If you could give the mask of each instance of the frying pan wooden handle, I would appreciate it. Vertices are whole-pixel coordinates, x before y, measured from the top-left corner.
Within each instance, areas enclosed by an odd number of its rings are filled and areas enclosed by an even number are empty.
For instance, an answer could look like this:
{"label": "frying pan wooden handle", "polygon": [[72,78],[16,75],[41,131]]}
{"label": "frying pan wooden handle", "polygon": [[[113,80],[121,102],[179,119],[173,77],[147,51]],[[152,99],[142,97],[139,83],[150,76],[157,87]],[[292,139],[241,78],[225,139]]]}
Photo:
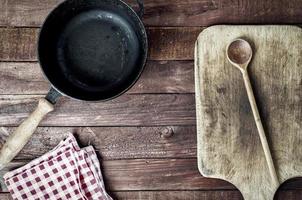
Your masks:
{"label": "frying pan wooden handle", "polygon": [[0,170],[4,168],[22,149],[27,143],[39,124],[40,122],[47,113],[51,112],[54,108],[52,104],[45,99],[40,99],[37,107],[29,116],[26,120],[22,122],[19,126],[14,132],[14,133],[9,136],[6,142],[3,146],[0,153]]}

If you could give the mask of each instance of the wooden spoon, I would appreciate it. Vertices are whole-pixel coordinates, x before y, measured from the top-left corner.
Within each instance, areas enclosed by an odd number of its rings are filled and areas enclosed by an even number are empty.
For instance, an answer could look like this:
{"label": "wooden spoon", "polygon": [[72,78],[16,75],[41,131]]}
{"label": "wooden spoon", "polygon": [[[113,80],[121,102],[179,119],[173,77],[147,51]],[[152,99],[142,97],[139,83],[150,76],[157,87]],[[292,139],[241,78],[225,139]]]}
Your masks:
{"label": "wooden spoon", "polygon": [[278,179],[271,154],[267,140],[261,120],[255,99],[250,81],[248,73],[247,68],[251,60],[253,52],[251,47],[249,43],[242,39],[236,39],[229,44],[227,48],[227,57],[230,63],[234,66],[238,68],[241,72],[243,76],[245,86],[248,96],[249,101],[252,109],[253,114],[258,131],[264,152],[266,160],[272,180],[277,187],[280,185]]}

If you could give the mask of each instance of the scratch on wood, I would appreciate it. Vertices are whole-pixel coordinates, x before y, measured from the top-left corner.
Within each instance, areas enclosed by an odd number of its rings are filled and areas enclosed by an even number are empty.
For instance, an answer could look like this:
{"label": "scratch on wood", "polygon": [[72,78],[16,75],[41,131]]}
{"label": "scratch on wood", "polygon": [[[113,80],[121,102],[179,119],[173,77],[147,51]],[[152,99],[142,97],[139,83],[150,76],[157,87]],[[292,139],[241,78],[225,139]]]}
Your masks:
{"label": "scratch on wood", "polygon": [[9,133],[7,129],[3,127],[1,127],[0,130],[0,144],[2,145],[6,140],[9,135]]}

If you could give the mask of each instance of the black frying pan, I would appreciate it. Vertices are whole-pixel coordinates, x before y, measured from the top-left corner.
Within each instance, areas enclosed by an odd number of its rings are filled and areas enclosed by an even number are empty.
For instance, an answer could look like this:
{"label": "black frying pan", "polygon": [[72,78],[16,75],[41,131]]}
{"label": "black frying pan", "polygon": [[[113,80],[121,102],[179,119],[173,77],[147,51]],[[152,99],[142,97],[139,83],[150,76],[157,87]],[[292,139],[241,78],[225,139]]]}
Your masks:
{"label": "black frying pan", "polygon": [[54,9],[46,19],[41,29],[38,44],[38,57],[42,70],[52,86],[45,99],[40,100],[37,108],[16,130],[8,139],[1,151],[0,156],[0,169],[12,160],[25,145],[43,117],[49,112],[53,110],[53,105],[61,95],[67,96],[75,99],[87,101],[104,101],[117,97],[126,91],[136,82],[143,70],[147,56],[147,36],[143,23],[139,17],[143,12],[143,5],[141,0],[137,0],[140,9],[137,15],[126,3],[119,0],[66,0]]}

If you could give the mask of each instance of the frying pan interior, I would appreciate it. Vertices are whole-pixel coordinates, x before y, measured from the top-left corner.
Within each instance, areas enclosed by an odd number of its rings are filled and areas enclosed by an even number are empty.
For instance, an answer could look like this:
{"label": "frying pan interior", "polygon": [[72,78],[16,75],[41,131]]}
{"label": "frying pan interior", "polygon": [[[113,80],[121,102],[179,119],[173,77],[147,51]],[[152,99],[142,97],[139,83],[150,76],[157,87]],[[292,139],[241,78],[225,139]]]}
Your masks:
{"label": "frying pan interior", "polygon": [[38,54],[40,63],[45,75],[55,88],[65,95],[78,99],[85,100],[105,100],[113,98],[122,93],[132,86],[139,76],[143,69],[147,53],[147,39],[144,27],[141,21],[135,13],[127,5],[120,1],[114,0],[71,0],[60,4],[47,18],[41,30],[38,45]]}
{"label": "frying pan interior", "polygon": [[[52,86],[49,92],[45,98],[40,99],[37,107],[29,117],[23,121],[19,127],[8,137],[0,152],[0,171],[18,154],[28,141],[43,118],[48,113],[54,110],[54,105],[59,97],[63,94],[71,97],[77,99],[89,101],[102,101],[111,99],[121,94],[131,87],[139,77],[144,67],[147,55],[147,37],[143,24],[138,16],[128,5],[119,0],[66,0],[53,10],[46,20],[41,29],[38,44],[38,55],[41,67],[46,77],[51,82]],[[137,0],[140,8],[140,13],[143,13],[143,5],[141,0]]]}

